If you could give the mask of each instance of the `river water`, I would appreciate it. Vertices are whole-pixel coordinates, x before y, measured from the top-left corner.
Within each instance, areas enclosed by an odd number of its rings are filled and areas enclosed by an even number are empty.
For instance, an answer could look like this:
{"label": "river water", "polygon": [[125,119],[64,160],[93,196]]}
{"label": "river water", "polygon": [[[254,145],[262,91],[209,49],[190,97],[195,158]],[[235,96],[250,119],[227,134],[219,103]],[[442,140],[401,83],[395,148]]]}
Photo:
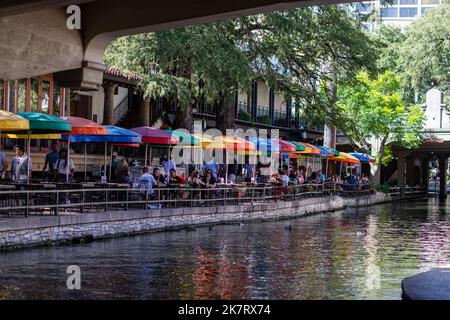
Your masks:
{"label": "river water", "polygon": [[[0,299],[199,299],[401,299],[401,279],[419,272],[450,264],[450,218],[447,214],[449,204],[430,199],[417,201],[383,205],[361,209],[353,209],[284,221],[216,226],[212,229],[208,227],[119,238],[78,245],[64,245],[0,253]],[[67,290],[68,265],[78,265],[81,270],[81,290]]]}

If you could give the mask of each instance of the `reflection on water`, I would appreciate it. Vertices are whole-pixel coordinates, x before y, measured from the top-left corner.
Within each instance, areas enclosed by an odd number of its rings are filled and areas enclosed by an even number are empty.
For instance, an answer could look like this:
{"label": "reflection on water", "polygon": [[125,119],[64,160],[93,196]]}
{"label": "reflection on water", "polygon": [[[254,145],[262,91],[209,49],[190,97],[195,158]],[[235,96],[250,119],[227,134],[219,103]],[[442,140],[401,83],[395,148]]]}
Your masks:
{"label": "reflection on water", "polygon": [[[195,231],[168,232],[94,242],[89,244],[31,249],[4,253],[0,253],[0,299],[58,299],[131,298],[144,299],[399,299],[401,292],[400,281],[405,277],[435,267],[449,264],[450,242],[450,226],[446,203],[440,203],[431,199],[413,202],[379,206],[366,209],[349,209],[343,212],[326,214],[288,221],[219,226],[212,228],[199,228]],[[69,291],[66,287],[66,268],[70,265],[79,265],[82,273],[82,291]],[[291,230],[284,228],[291,224]]]}

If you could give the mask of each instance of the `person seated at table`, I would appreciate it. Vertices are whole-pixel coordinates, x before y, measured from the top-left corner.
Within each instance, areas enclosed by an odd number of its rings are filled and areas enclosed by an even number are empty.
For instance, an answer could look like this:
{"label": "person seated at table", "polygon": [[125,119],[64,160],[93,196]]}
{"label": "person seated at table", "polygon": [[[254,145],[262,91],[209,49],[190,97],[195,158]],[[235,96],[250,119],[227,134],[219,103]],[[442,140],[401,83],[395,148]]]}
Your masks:
{"label": "person seated at table", "polygon": [[358,185],[358,181],[356,177],[354,177],[356,176],[352,174],[349,178],[348,180],[348,184],[353,187],[356,187]]}
{"label": "person seated at table", "polygon": [[186,183],[186,179],[182,176],[177,176],[176,171],[175,169],[170,169],[169,182],[170,185],[179,185],[184,184]]}
{"label": "person seated at table", "polygon": [[190,186],[194,188],[198,188],[200,185],[201,180],[200,180],[198,176],[198,172],[194,170],[195,171],[191,171],[190,176],[189,176],[187,181]]}
{"label": "person seated at table", "polygon": [[307,179],[312,183],[317,183],[318,181],[317,173],[314,170],[311,174],[311,176]]}
{"label": "person seated at table", "polygon": [[176,173],[177,169],[174,159],[167,159],[167,157],[162,161],[162,165],[165,171],[166,176],[168,177],[170,176],[170,172],[172,169],[175,170]]}
{"label": "person seated at table", "polygon": [[361,179],[361,184],[364,185],[369,184],[369,180],[367,176],[367,175],[364,174]]}
{"label": "person seated at table", "polygon": [[207,170],[204,177],[201,180],[200,184],[202,187],[211,189],[216,187],[217,182],[215,178],[214,178],[212,174],[212,170]]}
{"label": "person seated at table", "polygon": [[68,159],[68,155],[66,150],[65,149],[61,149],[59,153],[59,156],[56,162],[54,172],[54,176],[53,181],[60,182],[68,182],[66,181],[72,177],[73,177],[74,167],[74,165],[72,159]]}
{"label": "person seated at table", "polygon": [[27,182],[31,176],[32,168],[32,162],[28,155],[25,152],[23,146],[16,146],[15,151],[16,155],[13,159],[11,165],[11,176],[12,180],[16,183],[23,182]]}
{"label": "person seated at table", "polygon": [[279,171],[277,171],[271,176],[270,181],[273,184],[282,184],[282,179]]}
{"label": "person seated at table", "polygon": [[317,175],[319,182],[323,183],[324,182],[326,178],[324,173],[320,170],[317,173]]}
{"label": "person seated at table", "polygon": [[167,182],[166,178],[162,175],[161,176],[160,169],[156,167],[155,167],[153,171],[153,176],[156,181],[157,185],[157,187],[165,187],[167,186]]}
{"label": "person seated at table", "polygon": [[287,170],[281,170],[280,173],[281,182],[283,186],[284,187],[288,187],[290,179],[289,178],[288,173],[287,175]]}
{"label": "person seated at table", "polygon": [[[46,177],[47,181],[52,181],[54,176],[54,170],[56,169],[55,166],[59,156],[59,153],[57,149],[58,143],[56,142],[52,142],[51,149],[51,151],[47,153],[45,157],[45,161],[43,169],[43,172]],[[48,166],[48,170],[47,172],[47,168]]]}
{"label": "person seated at table", "polygon": [[305,179],[303,172],[300,170],[296,170],[296,175],[299,186],[300,185],[304,183]]}
{"label": "person seated at table", "polygon": [[217,178],[218,166],[215,160],[214,159],[207,162],[203,165],[203,171],[205,172],[211,169],[212,175],[216,180]]}
{"label": "person seated at table", "polygon": [[131,176],[129,167],[127,161],[124,159],[120,159],[122,160],[119,160],[115,174],[115,178],[116,177],[114,181],[118,183],[129,184],[131,183]]}
{"label": "person seated at table", "polygon": [[153,188],[157,186],[157,183],[153,175],[149,173],[149,168],[147,167],[143,167],[143,174],[139,177],[138,182],[138,188],[144,191],[147,191],[147,196],[151,196],[155,193],[154,192]]}

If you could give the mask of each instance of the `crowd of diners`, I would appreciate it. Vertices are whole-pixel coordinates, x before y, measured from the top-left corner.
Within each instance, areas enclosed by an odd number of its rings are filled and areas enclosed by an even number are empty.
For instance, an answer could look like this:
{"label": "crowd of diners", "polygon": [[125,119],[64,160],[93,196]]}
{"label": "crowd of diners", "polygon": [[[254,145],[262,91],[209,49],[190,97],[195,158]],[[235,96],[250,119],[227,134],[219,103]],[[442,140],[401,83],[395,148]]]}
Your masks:
{"label": "crowd of diners", "polygon": [[[274,173],[270,170],[272,164],[263,164],[259,162],[255,164],[248,163],[240,164],[236,162],[227,165],[217,164],[214,160],[206,162],[200,167],[190,165],[187,178],[182,170],[178,170],[174,160],[168,159],[164,154],[161,158],[160,165],[152,168],[143,167],[142,172],[138,179],[133,179],[128,162],[123,157],[119,160],[115,154],[109,166],[103,166],[103,174],[110,172],[109,180],[114,183],[125,184],[147,190],[151,195],[155,188],[176,188],[182,186],[188,186],[194,188],[200,188],[213,189],[225,183],[232,184],[267,184],[283,187],[305,185],[316,185],[331,182],[336,184],[344,183],[351,186],[364,185],[369,184],[368,176],[363,174],[355,174],[347,170],[341,175],[332,174],[327,177],[321,170],[313,171],[307,176],[307,169],[304,165],[299,166],[291,161],[280,161],[280,169]],[[59,182],[63,183],[67,181],[67,175],[72,178],[74,173],[74,165],[72,160],[68,158],[67,150],[63,148],[58,150],[58,142],[52,142],[51,151],[46,154],[43,172],[46,182]],[[32,159],[25,153],[23,145],[16,145],[15,150],[15,156],[11,159],[11,166],[4,153],[0,151],[0,177],[5,180],[5,173],[10,170],[12,183],[25,183],[30,179],[32,170]]]}

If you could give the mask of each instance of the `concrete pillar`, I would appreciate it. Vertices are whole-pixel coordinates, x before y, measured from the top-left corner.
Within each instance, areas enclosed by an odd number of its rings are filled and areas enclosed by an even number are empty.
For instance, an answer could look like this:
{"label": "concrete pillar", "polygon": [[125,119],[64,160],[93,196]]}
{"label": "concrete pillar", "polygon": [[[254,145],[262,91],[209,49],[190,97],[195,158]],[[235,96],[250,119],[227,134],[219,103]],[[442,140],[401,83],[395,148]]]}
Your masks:
{"label": "concrete pillar", "polygon": [[71,116],[71,90],[67,88],[65,88],[64,91],[64,105],[65,107],[64,112],[65,116]]}
{"label": "concrete pillar", "polygon": [[427,158],[422,158],[422,184],[428,191],[429,183],[429,171],[430,173],[429,166],[429,159]]}
{"label": "concrete pillar", "polygon": [[327,125],[325,125],[324,130],[324,146],[325,146],[336,149],[336,141],[337,131],[336,127],[330,127]]}
{"label": "concrete pillar", "polygon": [[415,161],[414,157],[411,156],[406,158],[406,184],[410,186],[414,186],[414,182],[415,174],[414,169],[415,171],[414,163],[415,165]]}
{"label": "concrete pillar", "polygon": [[402,155],[404,156],[399,155],[398,157],[397,164],[397,172],[398,182],[397,181],[398,186],[401,188],[402,195],[404,191],[405,182],[406,170],[406,156]]}
{"label": "concrete pillar", "polygon": [[439,170],[440,188],[439,197],[442,199],[447,198],[447,176],[448,162],[448,158],[444,156],[439,158]]}
{"label": "concrete pillar", "polygon": [[148,98],[142,98],[141,101],[141,112],[140,110],[142,122],[142,126],[150,126],[150,102]]}
{"label": "concrete pillar", "polygon": [[103,85],[105,98],[104,96],[103,124],[105,125],[113,125],[114,119],[114,94],[116,86],[112,84],[108,83],[107,83]]}

